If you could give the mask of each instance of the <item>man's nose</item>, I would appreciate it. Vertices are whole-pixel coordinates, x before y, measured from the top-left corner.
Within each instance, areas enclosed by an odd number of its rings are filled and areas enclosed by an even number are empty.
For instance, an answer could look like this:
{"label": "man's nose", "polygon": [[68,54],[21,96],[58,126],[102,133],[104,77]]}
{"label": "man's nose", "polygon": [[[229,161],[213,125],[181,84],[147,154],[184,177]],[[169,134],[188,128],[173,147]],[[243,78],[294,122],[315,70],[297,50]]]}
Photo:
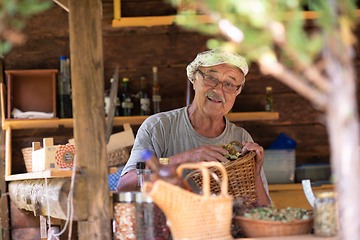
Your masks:
{"label": "man's nose", "polygon": [[217,86],[214,87],[214,91],[217,93],[219,94],[217,95],[223,95],[224,94],[223,89],[223,87],[222,82],[219,81],[217,85]]}

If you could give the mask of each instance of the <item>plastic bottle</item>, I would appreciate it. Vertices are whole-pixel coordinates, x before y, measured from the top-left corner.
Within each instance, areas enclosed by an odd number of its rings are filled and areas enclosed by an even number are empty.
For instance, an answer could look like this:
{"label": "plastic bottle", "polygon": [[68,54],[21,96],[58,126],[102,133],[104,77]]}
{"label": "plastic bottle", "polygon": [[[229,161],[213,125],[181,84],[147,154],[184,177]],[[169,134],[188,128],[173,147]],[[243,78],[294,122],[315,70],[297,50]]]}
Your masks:
{"label": "plastic bottle", "polygon": [[57,92],[57,96],[58,114],[59,118],[72,118],[72,103],[71,92],[70,75],[70,71],[69,62],[65,56],[61,56],[60,59],[60,72],[58,77]]}
{"label": "plastic bottle", "polygon": [[266,101],[265,110],[268,111],[273,111],[273,102],[272,87],[268,86],[267,88],[266,86]]}
{"label": "plastic bottle", "polygon": [[159,179],[180,187],[187,190],[192,191],[190,185],[179,176],[177,175],[175,167],[170,165],[164,165],[160,163],[158,158],[149,150],[145,149],[147,150],[142,151],[140,156],[145,161],[147,166],[148,165],[152,172],[152,182],[154,182]]}
{"label": "plastic bottle", "polygon": [[136,187],[135,191],[139,191],[142,192],[143,188],[143,184],[145,180],[145,163],[143,162],[137,162],[136,166],[136,170],[137,178]]}
{"label": "plastic bottle", "polygon": [[141,77],[141,88],[139,93],[140,103],[140,115],[143,116],[150,115],[150,100],[148,96],[146,84],[146,78],[143,74]]}
{"label": "plastic bottle", "polygon": [[160,103],[161,101],[160,88],[158,84],[158,75],[157,70],[158,70],[156,66],[155,66],[152,68],[153,72],[153,79],[152,94],[153,108],[154,114],[155,114],[160,112]]}
{"label": "plastic bottle", "polygon": [[122,101],[121,105],[123,110],[123,116],[131,116],[132,114],[133,104],[131,99],[131,95],[129,91],[129,79],[127,78],[123,78],[123,90],[121,99]]}

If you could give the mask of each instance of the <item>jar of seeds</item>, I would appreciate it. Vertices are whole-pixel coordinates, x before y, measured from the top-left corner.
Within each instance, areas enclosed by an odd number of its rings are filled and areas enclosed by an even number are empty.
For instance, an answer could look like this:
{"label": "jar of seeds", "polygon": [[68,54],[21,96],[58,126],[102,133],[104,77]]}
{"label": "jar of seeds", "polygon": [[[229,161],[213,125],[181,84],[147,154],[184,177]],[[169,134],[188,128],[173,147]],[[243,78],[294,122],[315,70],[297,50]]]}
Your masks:
{"label": "jar of seeds", "polygon": [[337,197],[336,192],[322,192],[320,193],[315,193],[314,214],[314,231],[315,235],[323,237],[330,237],[338,235],[339,227],[338,208],[336,196]]}
{"label": "jar of seeds", "polygon": [[170,237],[170,233],[169,229],[166,225],[166,218],[159,207],[154,204],[151,197],[145,195],[144,193],[138,192],[135,197],[136,221],[135,220],[136,229],[136,233],[137,239],[146,240],[168,240]]}
{"label": "jar of seeds", "polygon": [[114,240],[136,240],[135,229],[135,192],[120,192],[113,194],[114,216]]}

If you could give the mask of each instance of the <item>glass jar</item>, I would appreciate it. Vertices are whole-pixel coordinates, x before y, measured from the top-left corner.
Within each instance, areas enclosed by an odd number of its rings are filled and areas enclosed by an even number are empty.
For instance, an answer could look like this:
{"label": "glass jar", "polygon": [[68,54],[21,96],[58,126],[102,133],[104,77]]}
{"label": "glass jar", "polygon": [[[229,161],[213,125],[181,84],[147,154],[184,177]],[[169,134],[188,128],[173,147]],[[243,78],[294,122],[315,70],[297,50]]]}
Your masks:
{"label": "glass jar", "polygon": [[329,237],[335,236],[338,234],[339,226],[338,209],[337,198],[336,200],[337,195],[336,192],[323,192],[319,193],[315,193],[314,214],[314,232],[316,236]]}
{"label": "glass jar", "polygon": [[166,224],[166,218],[161,209],[156,206],[153,202],[151,197],[147,196],[143,193],[138,192],[140,193],[136,193],[135,199],[136,217],[136,233],[137,239],[146,240],[168,240],[170,237],[170,231]]}
{"label": "glass jar", "polygon": [[113,228],[114,236],[113,240],[132,240],[136,239],[135,230],[135,192],[120,192],[113,194],[114,216],[114,230]]}

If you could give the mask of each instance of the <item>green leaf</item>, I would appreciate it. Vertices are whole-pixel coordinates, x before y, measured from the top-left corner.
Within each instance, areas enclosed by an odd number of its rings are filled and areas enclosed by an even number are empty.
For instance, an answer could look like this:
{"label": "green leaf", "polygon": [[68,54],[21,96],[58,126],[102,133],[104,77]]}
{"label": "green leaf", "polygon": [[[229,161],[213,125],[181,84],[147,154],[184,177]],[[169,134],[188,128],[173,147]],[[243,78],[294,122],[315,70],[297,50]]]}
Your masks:
{"label": "green leaf", "polygon": [[12,47],[12,43],[8,41],[6,41],[4,42],[0,40],[0,55],[6,54],[6,53],[10,52],[10,51]]}

